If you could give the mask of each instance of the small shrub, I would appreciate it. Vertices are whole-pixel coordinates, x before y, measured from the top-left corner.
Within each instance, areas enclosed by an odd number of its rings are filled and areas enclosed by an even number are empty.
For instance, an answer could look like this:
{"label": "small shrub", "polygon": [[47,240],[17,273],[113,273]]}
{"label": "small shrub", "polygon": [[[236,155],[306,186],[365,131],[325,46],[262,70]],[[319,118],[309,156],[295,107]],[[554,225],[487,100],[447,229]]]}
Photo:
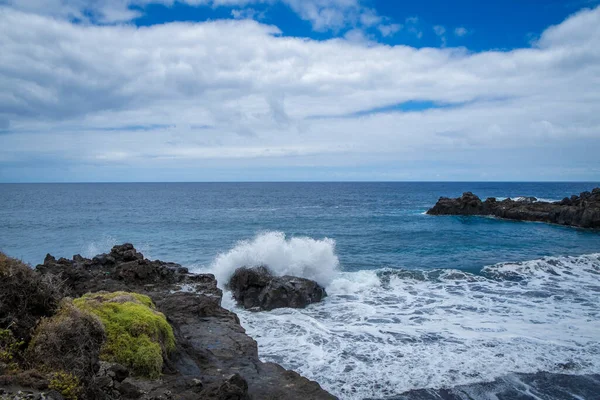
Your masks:
{"label": "small shrub", "polygon": [[99,317],[105,329],[107,338],[101,352],[101,358],[107,361],[120,363],[130,368],[138,375],[154,378],[160,377],[164,357],[175,348],[175,341],[173,331],[163,314],[155,310],[155,306],[149,297],[137,293],[117,292],[112,293],[101,292],[92,294],[87,294],[73,301],[74,305],[82,310],[88,311]]}
{"label": "small shrub", "polygon": [[89,312],[81,310],[74,306],[71,299],[64,299],[58,311],[52,318],[43,318],[37,327],[27,350],[27,358],[34,365],[43,365],[47,371],[65,371],[73,374],[84,381],[93,376],[97,369],[101,348],[106,338],[103,325],[98,317]]}
{"label": "small shrub", "polygon": [[41,318],[52,315],[56,310],[63,295],[62,283],[52,275],[42,276],[34,271],[29,265],[0,253],[0,329],[10,329],[16,338],[27,341],[33,329]]}
{"label": "small shrub", "polygon": [[7,368],[8,372],[17,372],[19,368],[18,362],[21,358],[21,350],[25,343],[16,339],[11,331],[7,329],[0,329],[0,363],[4,364]]}
{"label": "small shrub", "polygon": [[77,400],[82,390],[81,385],[79,379],[75,375],[62,371],[53,374],[48,387],[51,389],[61,393],[63,397],[67,400]]}

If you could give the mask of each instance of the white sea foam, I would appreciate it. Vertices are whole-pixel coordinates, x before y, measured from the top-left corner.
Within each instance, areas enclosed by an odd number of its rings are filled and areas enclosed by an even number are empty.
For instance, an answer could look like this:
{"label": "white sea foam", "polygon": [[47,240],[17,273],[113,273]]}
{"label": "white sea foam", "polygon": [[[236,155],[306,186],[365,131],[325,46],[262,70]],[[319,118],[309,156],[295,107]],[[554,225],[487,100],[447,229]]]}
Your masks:
{"label": "white sea foam", "polygon": [[118,244],[118,240],[111,236],[104,236],[99,240],[87,243],[83,249],[82,254],[85,257],[91,258],[99,254],[108,252],[114,246]]}
{"label": "white sea foam", "polygon": [[[440,388],[491,380],[511,372],[565,372],[560,366],[568,363],[575,367],[566,372],[574,374],[600,373],[600,305],[597,300],[600,293],[600,254],[577,257],[554,257],[520,263],[504,263],[485,268],[479,276],[456,270],[417,271],[388,269],[375,271],[341,272],[329,279],[328,296],[322,303],[312,305],[303,310],[281,309],[270,312],[253,313],[237,308],[227,293],[223,305],[236,310],[249,335],[257,340],[262,359],[279,363],[317,381],[328,390],[343,399],[381,398],[417,388]],[[280,235],[276,242],[287,241]]]}
{"label": "white sea foam", "polygon": [[[562,201],[561,200],[561,199],[538,198],[536,196],[537,202],[548,202],[550,202],[549,203]],[[511,199],[515,201],[520,201],[525,200],[529,197],[521,196],[517,196],[519,197],[512,197]],[[508,199],[508,197],[496,197],[497,201],[502,201]]]}
{"label": "white sea foam", "polygon": [[210,271],[215,274],[220,285],[224,285],[230,278],[236,269],[242,266],[248,267],[266,265],[275,275],[293,275],[312,279],[323,285],[328,285],[338,272],[339,261],[335,251],[335,241],[327,238],[318,240],[307,237],[287,237],[283,232],[267,232],[257,235],[254,239],[241,241],[231,250],[218,256],[210,267]]}
{"label": "white sea foam", "polygon": [[[114,237],[106,235],[99,240],[93,241],[87,244],[82,248],[81,255],[88,258],[91,258],[99,254],[106,253],[110,252],[113,246],[124,243],[123,242]],[[146,258],[153,258],[151,252],[150,254],[151,247],[148,243],[142,242],[136,242],[136,250],[143,253]]]}

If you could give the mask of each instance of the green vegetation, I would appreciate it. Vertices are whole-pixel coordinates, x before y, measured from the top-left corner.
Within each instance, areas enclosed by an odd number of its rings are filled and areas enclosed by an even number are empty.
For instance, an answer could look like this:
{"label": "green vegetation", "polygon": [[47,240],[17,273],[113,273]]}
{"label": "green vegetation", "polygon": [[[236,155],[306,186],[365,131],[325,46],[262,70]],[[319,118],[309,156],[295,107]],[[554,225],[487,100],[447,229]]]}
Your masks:
{"label": "green vegetation", "polygon": [[67,400],[77,400],[81,392],[81,387],[79,379],[75,375],[61,371],[53,374],[48,387],[62,394],[63,397]]}
{"label": "green vegetation", "polygon": [[24,344],[24,341],[19,341],[14,338],[13,334],[10,330],[6,329],[0,329],[0,363],[5,364],[9,372],[15,372],[19,369],[17,361],[20,357],[22,348]]}
{"label": "green vegetation", "polygon": [[172,328],[167,321],[164,315],[156,310],[154,305],[149,297],[141,294],[122,292],[98,292],[100,293],[87,294],[80,298],[73,300],[73,304],[81,310],[90,312],[100,318],[106,333],[106,341],[103,346],[100,355],[101,359],[112,362],[117,362],[132,369],[136,374],[152,378],[160,377],[164,357],[175,348],[175,340]]}

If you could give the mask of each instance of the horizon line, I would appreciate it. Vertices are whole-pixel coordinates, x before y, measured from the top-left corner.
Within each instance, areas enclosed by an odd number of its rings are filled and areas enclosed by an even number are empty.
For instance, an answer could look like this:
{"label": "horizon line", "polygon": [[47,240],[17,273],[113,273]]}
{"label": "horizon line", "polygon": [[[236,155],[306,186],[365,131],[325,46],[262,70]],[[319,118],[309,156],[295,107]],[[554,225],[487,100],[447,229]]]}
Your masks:
{"label": "horizon line", "polygon": [[66,182],[54,181],[45,182],[43,181],[21,182],[4,182],[0,181],[0,185],[19,184],[199,184],[215,184],[232,183],[236,184],[247,183],[596,183],[600,184],[600,179],[596,181],[594,180],[589,181],[585,180],[555,180],[480,180],[420,180],[341,180],[337,181],[333,180],[317,180],[313,181],[309,180],[285,181],[268,180],[262,181],[71,181],[64,181]]}

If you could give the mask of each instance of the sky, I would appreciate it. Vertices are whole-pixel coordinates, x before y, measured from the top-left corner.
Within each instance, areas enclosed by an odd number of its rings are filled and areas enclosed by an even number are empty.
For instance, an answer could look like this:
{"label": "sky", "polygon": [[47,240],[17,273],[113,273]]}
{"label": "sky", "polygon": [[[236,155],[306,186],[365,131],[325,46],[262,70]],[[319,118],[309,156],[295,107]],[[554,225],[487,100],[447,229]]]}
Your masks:
{"label": "sky", "polygon": [[353,0],[0,0],[0,182],[281,181],[600,181],[600,0],[409,1]]}

